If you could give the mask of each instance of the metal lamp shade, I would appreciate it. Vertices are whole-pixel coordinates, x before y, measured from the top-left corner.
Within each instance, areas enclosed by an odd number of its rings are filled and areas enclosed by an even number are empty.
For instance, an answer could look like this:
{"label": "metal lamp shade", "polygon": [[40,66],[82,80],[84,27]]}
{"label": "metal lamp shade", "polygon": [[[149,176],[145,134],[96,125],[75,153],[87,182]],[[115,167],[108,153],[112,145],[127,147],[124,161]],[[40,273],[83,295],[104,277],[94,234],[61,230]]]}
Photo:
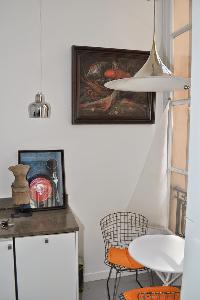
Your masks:
{"label": "metal lamp shade", "polygon": [[[35,101],[31,103],[30,104],[28,107],[29,117],[32,118],[49,118],[50,116],[51,110],[50,103],[49,105],[46,101],[45,103],[44,95],[40,92],[38,92],[35,97]],[[39,0],[39,9],[40,29],[40,91],[42,91],[43,72],[42,57],[42,31],[43,27],[42,20],[42,0]]]}
{"label": "metal lamp shade", "polygon": [[35,101],[30,104],[28,108],[29,113],[29,117],[32,118],[49,118],[50,116],[51,109],[49,104],[48,103],[44,101],[44,95],[41,93],[37,93],[35,97]]}
{"label": "metal lamp shade", "polygon": [[159,56],[156,48],[155,37],[153,39],[153,43],[149,58],[142,68],[134,75],[134,77],[110,81],[105,84],[106,88],[123,91],[140,92],[162,92],[176,90],[181,90],[188,87],[190,84],[190,79],[186,78],[178,77],[174,76],[170,70],[166,67]]}
{"label": "metal lamp shade", "polygon": [[188,88],[190,85],[190,80],[172,76],[145,76],[147,77],[143,77],[137,78],[135,77],[122,79],[111,81],[105,84],[106,87],[110,89],[122,91],[139,92],[163,92],[177,90],[183,90],[184,88]]}

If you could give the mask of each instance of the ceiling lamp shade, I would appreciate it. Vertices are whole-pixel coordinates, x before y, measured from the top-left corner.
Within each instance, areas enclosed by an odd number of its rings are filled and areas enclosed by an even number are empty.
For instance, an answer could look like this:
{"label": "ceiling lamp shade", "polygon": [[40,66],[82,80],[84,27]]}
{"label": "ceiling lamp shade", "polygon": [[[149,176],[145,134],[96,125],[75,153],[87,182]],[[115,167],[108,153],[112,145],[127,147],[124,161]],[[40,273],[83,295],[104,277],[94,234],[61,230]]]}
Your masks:
{"label": "ceiling lamp shade", "polygon": [[133,77],[120,79],[107,82],[105,85],[107,88],[115,90],[137,92],[164,92],[168,91],[188,89],[190,85],[190,79],[186,78],[178,77],[174,76],[172,73],[165,65],[162,61],[157,51],[155,39],[155,0],[154,1],[154,27],[153,42],[152,47],[149,58],[143,66]]}
{"label": "ceiling lamp shade", "polygon": [[35,102],[30,103],[29,108],[28,106],[29,113],[29,117],[32,118],[49,118],[50,114],[50,105],[44,101],[44,95],[41,93],[37,93],[35,97]]}

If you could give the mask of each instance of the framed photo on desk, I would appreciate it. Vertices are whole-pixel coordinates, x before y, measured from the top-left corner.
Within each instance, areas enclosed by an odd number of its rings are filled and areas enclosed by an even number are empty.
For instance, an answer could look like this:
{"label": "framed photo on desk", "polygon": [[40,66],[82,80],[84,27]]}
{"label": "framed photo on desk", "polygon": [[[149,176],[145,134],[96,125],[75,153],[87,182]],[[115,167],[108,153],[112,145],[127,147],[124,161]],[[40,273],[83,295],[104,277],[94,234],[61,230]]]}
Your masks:
{"label": "framed photo on desk", "polygon": [[29,165],[30,169],[27,175],[27,179],[29,183],[30,194],[31,200],[31,209],[47,209],[64,208],[66,200],[65,185],[64,160],[64,150],[18,150],[18,163],[21,164]]}

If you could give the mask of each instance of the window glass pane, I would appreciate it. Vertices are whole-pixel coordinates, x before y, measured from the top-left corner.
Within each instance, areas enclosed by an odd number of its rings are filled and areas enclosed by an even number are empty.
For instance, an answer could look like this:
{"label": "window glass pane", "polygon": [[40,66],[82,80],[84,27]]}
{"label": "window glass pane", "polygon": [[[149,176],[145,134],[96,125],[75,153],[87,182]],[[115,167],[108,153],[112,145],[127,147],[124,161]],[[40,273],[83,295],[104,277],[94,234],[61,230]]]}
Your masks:
{"label": "window glass pane", "polygon": [[174,0],[174,22],[173,31],[175,31],[186,25],[190,23],[190,19],[191,1],[189,0]]}
{"label": "window glass pane", "polygon": [[187,176],[185,175],[180,174],[175,172],[171,172],[171,187],[173,188],[177,187],[183,190],[186,190],[187,188]]}
{"label": "window glass pane", "polygon": [[[177,201],[177,194],[182,199],[180,200],[184,200],[184,190],[186,193],[187,187],[187,176],[172,172],[171,175],[171,192],[170,203],[169,222],[169,228],[175,233],[177,230],[177,226],[178,228],[178,232],[180,227],[183,220],[181,219],[182,215],[182,212],[185,216],[185,213],[183,207],[180,207],[179,204],[180,202]],[[184,231],[184,226],[182,226],[182,230],[180,231]],[[180,216],[180,218],[176,217]],[[180,192],[177,191],[182,191]]]}
{"label": "window glass pane", "polygon": [[[174,74],[175,76],[186,77],[186,78],[190,77],[191,71],[191,31],[187,31],[174,39],[173,44],[174,67]],[[185,90],[181,91],[175,91],[174,94],[174,100],[182,99],[186,99],[189,98],[188,90]]]}
{"label": "window glass pane", "polygon": [[[189,108],[188,104],[176,103],[179,105],[171,106],[172,128],[172,145],[171,154],[172,152],[171,163],[172,167],[183,170],[187,170],[188,151],[189,119]],[[185,228],[186,203],[187,193],[187,176],[173,171],[171,174],[171,188],[169,214],[169,227],[175,234],[184,234]],[[191,77],[191,29],[173,38],[173,55],[174,75],[178,77]],[[192,0],[173,0],[173,32],[175,32],[189,24],[191,24],[191,12]],[[188,99],[190,95],[188,90],[183,90],[173,92],[173,100]]]}
{"label": "window glass pane", "polygon": [[172,120],[173,124],[172,135],[172,167],[185,170],[187,169],[188,147],[188,137],[189,131],[188,133],[189,111],[189,107],[188,104],[174,106],[172,106]]}
{"label": "window glass pane", "polygon": [[173,96],[173,100],[186,99],[190,98],[189,91],[187,90],[176,90],[178,91],[174,91]]}

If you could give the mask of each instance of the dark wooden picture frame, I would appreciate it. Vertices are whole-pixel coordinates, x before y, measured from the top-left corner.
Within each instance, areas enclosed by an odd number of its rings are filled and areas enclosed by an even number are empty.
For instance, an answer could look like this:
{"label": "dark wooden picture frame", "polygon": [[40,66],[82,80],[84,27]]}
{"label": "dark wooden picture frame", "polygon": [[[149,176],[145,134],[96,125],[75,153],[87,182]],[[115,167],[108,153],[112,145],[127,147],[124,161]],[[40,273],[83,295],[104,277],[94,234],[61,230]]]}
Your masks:
{"label": "dark wooden picture frame", "polygon": [[67,199],[67,195],[65,189],[65,180],[64,157],[64,150],[18,150],[18,163],[21,164],[29,165],[30,169],[27,175],[27,179],[29,183],[31,202],[31,206],[32,210],[39,210],[60,209],[66,207]]}
{"label": "dark wooden picture frame", "polygon": [[153,124],[155,120],[154,106],[155,102],[155,93],[139,92],[141,93],[131,92],[113,91],[103,86],[109,80],[131,77],[140,69],[149,57],[149,51],[143,51],[95,47],[79,46],[72,46],[72,124]]}

